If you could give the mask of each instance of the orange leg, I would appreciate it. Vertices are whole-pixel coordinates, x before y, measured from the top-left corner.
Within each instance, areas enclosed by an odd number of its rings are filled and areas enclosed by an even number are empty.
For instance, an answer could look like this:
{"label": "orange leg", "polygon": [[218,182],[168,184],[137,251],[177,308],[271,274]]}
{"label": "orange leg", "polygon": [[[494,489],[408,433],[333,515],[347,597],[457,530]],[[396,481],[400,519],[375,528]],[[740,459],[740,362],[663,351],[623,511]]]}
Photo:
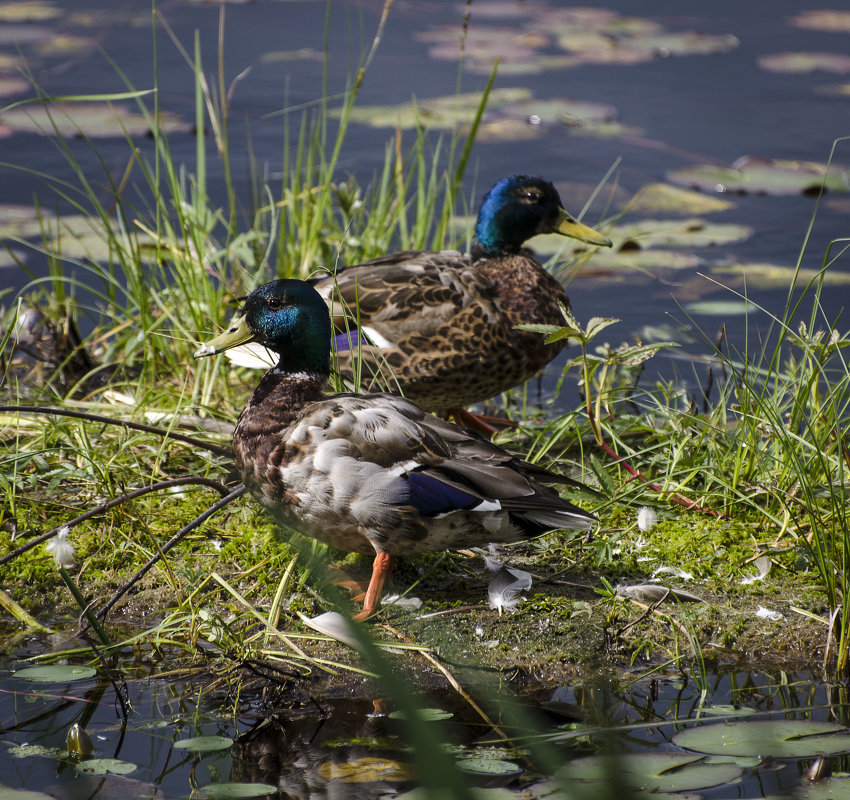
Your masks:
{"label": "orange leg", "polygon": [[457,424],[478,431],[489,438],[500,429],[508,427],[516,427],[517,423],[506,418],[477,414],[461,407],[454,407],[447,410],[447,417],[454,418]]}
{"label": "orange leg", "polygon": [[362,621],[376,613],[381,608],[381,599],[385,582],[390,575],[395,561],[395,556],[385,552],[378,552],[375,557],[371,577],[363,603],[363,610],[352,618],[357,621]]}

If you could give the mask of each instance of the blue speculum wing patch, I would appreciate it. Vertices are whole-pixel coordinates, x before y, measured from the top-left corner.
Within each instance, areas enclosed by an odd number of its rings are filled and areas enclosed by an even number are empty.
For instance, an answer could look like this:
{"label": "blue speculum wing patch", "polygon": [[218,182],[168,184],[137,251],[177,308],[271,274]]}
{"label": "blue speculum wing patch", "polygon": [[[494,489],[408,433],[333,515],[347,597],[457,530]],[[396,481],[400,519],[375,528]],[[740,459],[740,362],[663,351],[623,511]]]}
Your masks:
{"label": "blue speculum wing patch", "polygon": [[367,346],[371,344],[367,337],[357,329],[351,329],[333,336],[333,350],[337,352],[351,351],[355,351],[360,347]]}
{"label": "blue speculum wing patch", "polygon": [[406,478],[409,489],[408,503],[413,506],[424,516],[434,516],[452,511],[471,508],[481,503],[481,498],[452,485],[447,485],[432,475],[419,472],[411,472]]}

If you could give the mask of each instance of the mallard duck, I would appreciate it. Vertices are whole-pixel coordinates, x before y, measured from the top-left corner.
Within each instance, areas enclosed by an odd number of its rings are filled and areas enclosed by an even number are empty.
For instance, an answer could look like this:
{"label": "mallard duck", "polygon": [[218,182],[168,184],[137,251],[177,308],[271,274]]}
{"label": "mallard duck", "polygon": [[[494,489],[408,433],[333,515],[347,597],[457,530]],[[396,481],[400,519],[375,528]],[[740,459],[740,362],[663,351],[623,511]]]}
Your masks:
{"label": "mallard duck", "polygon": [[266,372],[240,416],[233,435],[234,458],[246,488],[279,522],[341,550],[376,554],[360,620],[372,615],[380,606],[382,590],[396,556],[520,540],[554,529],[590,530],[594,517],[561,497],[548,484],[575,482],[522,460],[475,433],[428,413],[407,398],[386,393],[325,395],[323,388],[330,375],[331,325],[326,304],[314,288],[299,280],[281,279],[261,286],[247,297],[242,316],[231,328],[196,351],[195,357],[208,356],[249,341],[257,341],[278,355],[278,363]]}
{"label": "mallard duck", "polygon": [[[476,422],[474,415],[462,415],[461,407],[488,399],[533,377],[564,349],[566,339],[546,345],[544,335],[515,329],[519,323],[564,324],[560,306],[570,306],[563,286],[541,266],[524,243],[536,234],[557,233],[596,246],[611,246],[610,239],[567,214],[553,184],[540,177],[513,175],[499,180],[484,197],[474,230],[476,236],[470,253],[410,251],[389,254],[361,264],[341,267],[336,273],[313,284],[332,309],[339,372],[350,381],[355,373],[355,358],[360,357],[360,388],[397,390],[428,411],[445,415],[449,411],[468,424]],[[350,335],[354,327],[361,335]]]}

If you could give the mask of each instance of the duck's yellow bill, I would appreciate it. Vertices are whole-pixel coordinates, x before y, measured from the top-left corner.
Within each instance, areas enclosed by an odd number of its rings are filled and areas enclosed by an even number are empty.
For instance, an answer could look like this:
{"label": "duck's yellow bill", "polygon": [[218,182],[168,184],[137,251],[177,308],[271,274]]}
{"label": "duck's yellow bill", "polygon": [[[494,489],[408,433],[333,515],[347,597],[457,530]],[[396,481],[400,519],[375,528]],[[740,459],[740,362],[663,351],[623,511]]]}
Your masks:
{"label": "duck's yellow bill", "polygon": [[250,330],[244,317],[234,320],[228,329],[196,350],[193,355],[196,358],[213,355],[254,340],[255,336]]}
{"label": "duck's yellow bill", "polygon": [[578,221],[562,208],[559,218],[552,228],[549,232],[556,233],[572,238],[585,243],[601,246],[611,247],[612,243],[610,239],[594,229]]}

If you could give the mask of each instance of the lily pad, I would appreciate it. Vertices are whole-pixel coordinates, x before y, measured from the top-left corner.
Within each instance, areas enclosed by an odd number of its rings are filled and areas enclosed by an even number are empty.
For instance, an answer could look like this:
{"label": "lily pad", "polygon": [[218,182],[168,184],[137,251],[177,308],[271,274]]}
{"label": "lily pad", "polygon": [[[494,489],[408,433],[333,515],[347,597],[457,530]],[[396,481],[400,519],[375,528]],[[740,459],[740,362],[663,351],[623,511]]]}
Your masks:
{"label": "lily pad", "polygon": [[16,789],[0,784],[0,800],[55,800],[53,797],[44,793],[35,791],[20,789]]}
{"label": "lily pad", "polygon": [[678,216],[711,213],[723,211],[731,208],[735,205],[731,200],[714,197],[700,192],[692,191],[664,183],[651,183],[640,189],[628,205],[628,211],[633,212],[656,213],[660,212],[674,214]]}
{"label": "lily pad", "polygon": [[526,120],[536,120],[538,124],[553,124],[558,123],[581,124],[594,121],[608,121],[614,118],[617,110],[612,106],[606,104],[562,98],[544,99],[529,98],[519,102],[506,105],[501,109],[501,113],[507,116],[519,118]]}
{"label": "lily pad", "polygon": [[597,783],[609,782],[612,767],[616,769],[622,782],[632,788],[648,791],[675,792],[702,789],[731,782],[742,774],[742,769],[733,763],[709,764],[703,763],[702,757],[694,757],[689,754],[670,752],[638,752],[605,757],[595,756],[573,760],[561,773],[566,779]]}
{"label": "lily pad", "polygon": [[822,185],[827,189],[835,191],[846,191],[850,185],[850,177],[847,170],[834,166],[813,162],[768,159],[756,157],[744,156],[728,167],[709,165],[695,165],[670,171],[667,176],[673,183],[716,192],[761,193],[775,195],[787,195],[816,193]]}
{"label": "lily pad", "polygon": [[[453,717],[453,713],[437,708],[423,708],[419,710],[419,717],[425,721],[436,721],[449,719]],[[400,711],[395,711],[389,714],[389,717],[395,719],[405,719],[406,715]]]}
{"label": "lily pad", "polygon": [[81,773],[95,775],[117,774],[122,775],[130,774],[137,769],[137,765],[132,763],[111,758],[104,758],[100,759],[89,759],[81,762],[76,765],[76,770]]}
{"label": "lily pad", "polygon": [[51,665],[24,668],[14,672],[13,677],[34,682],[51,683],[63,683],[90,679],[97,674],[95,669],[85,666],[63,665]]}
{"label": "lily pad", "polygon": [[745,315],[758,309],[756,305],[744,300],[721,300],[711,301],[707,300],[690,303],[685,306],[686,310],[691,313],[699,315],[724,316]]}
{"label": "lily pad", "polygon": [[36,50],[39,55],[44,57],[57,56],[62,56],[72,54],[78,55],[97,46],[98,40],[93,37],[86,37],[68,34],[57,34],[49,40],[36,44]]}
{"label": "lily pad", "polygon": [[725,704],[718,704],[711,706],[707,706],[700,709],[700,713],[710,716],[718,716],[743,717],[756,713],[755,709],[748,707]]}
{"label": "lily pad", "polygon": [[0,22],[6,23],[33,22],[50,20],[61,16],[64,12],[52,3],[41,0],[27,0],[23,2],[13,2],[0,5]]}
{"label": "lily pad", "polygon": [[802,28],[830,32],[841,32],[850,33],[850,11],[831,9],[809,9],[790,19],[792,25]]}
{"label": "lily pad", "polygon": [[24,93],[30,90],[31,84],[27,81],[21,78],[13,76],[0,76],[0,97],[5,97]]}
{"label": "lily pad", "polygon": [[841,84],[830,84],[816,87],[815,92],[822,95],[831,96],[846,97],[850,96],[850,83],[843,83]]}
{"label": "lily pad", "polygon": [[[394,106],[356,106],[351,112],[351,120],[374,127],[400,127],[404,129],[411,129],[421,125],[432,129],[451,129],[457,126],[471,123],[477,111],[481,98],[480,92],[456,94],[442,97],[427,98]],[[493,89],[488,99],[488,110],[493,111],[501,106],[529,99],[532,95],[529,90],[520,88]],[[339,117],[341,112],[337,109],[331,112],[332,116]]]}
{"label": "lily pad", "polygon": [[501,759],[481,757],[459,759],[456,763],[457,767],[463,771],[477,775],[498,776],[504,776],[517,775],[523,772],[522,768],[512,762]]}
{"label": "lily pad", "polygon": [[758,63],[761,68],[767,71],[790,74],[806,74],[818,70],[839,74],[850,74],[850,56],[840,53],[818,52],[780,52],[759,57]]}
{"label": "lily pad", "polygon": [[599,250],[582,266],[581,275],[586,277],[595,273],[620,272],[629,270],[654,274],[659,270],[674,270],[695,269],[704,265],[705,261],[692,253],[661,249],[651,249],[647,250],[628,250],[616,252]]}
{"label": "lily pad", "polygon": [[396,782],[410,780],[413,776],[409,766],[401,762],[389,759],[366,756],[346,762],[326,762],[318,766],[318,773],[323,779],[349,783]]}
{"label": "lily pad", "polygon": [[813,784],[799,787],[794,794],[794,800],[850,800],[850,779],[843,777],[832,777]]}
{"label": "lily pad", "polygon": [[685,730],[673,736],[673,742],[678,746],[704,753],[725,755],[799,758],[850,752],[850,729],[837,723],[787,719],[747,721],[697,726]]}
{"label": "lily pad", "polygon": [[277,795],[278,788],[269,784],[259,783],[233,782],[235,783],[225,783],[209,784],[196,790],[200,798],[213,798],[217,800],[239,800],[269,795]]}
{"label": "lily pad", "polygon": [[802,285],[821,280],[828,286],[850,286],[850,273],[838,271],[834,269],[818,270],[807,268],[802,268],[798,271],[793,267],[764,263],[740,263],[742,264],[718,265],[712,267],[711,273],[741,277],[750,286],[761,288],[789,287],[796,276],[797,285]]}
{"label": "lily pad", "polygon": [[198,752],[203,752],[227,749],[233,745],[233,739],[221,736],[199,736],[174,742],[172,746],[176,749],[187,749]]}
{"label": "lily pad", "polygon": [[[0,122],[21,132],[70,138],[84,136],[92,138],[103,138],[146,135],[150,133],[150,125],[143,115],[119,104],[95,103],[52,102],[39,105],[29,105],[15,108],[0,115]],[[175,114],[161,111],[158,120],[160,130],[171,133],[189,131],[191,127]]]}
{"label": "lily pad", "polygon": [[698,218],[688,218],[683,220],[642,220],[618,227],[611,232],[615,250],[624,249],[645,249],[658,247],[693,248],[732,244],[746,240],[752,233],[752,227],[731,223],[710,223]]}

